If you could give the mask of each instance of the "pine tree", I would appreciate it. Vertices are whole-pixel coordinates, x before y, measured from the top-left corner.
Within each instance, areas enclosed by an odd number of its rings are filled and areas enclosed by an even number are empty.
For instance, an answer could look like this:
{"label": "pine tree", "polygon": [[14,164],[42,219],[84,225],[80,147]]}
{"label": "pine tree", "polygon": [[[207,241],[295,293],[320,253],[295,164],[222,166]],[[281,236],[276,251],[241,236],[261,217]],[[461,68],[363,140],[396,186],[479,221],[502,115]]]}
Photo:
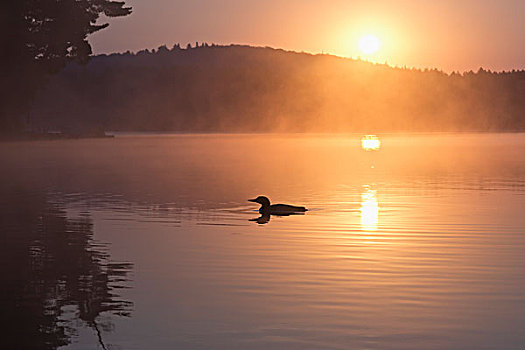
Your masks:
{"label": "pine tree", "polygon": [[89,35],[107,27],[109,24],[96,24],[101,14],[110,17],[128,16],[131,12],[131,7],[126,7],[124,2],[105,0],[3,0],[0,5],[0,133],[8,133],[21,130],[23,117],[29,111],[31,101],[37,89],[45,84],[46,79],[52,74],[57,74],[70,60],[86,64],[92,52],[91,47],[87,39]]}

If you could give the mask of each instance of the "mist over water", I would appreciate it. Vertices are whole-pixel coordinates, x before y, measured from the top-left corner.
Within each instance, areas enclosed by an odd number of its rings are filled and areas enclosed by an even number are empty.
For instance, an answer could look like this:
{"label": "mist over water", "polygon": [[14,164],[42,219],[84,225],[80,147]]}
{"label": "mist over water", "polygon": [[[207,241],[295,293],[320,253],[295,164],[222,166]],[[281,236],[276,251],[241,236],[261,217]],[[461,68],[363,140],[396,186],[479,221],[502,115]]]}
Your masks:
{"label": "mist over water", "polygon": [[[376,151],[363,151],[360,135],[118,135],[113,139],[7,143],[0,144],[0,209],[5,243],[0,247],[3,294],[25,302],[19,312],[11,307],[4,323],[17,318],[33,338],[31,345],[48,343],[47,348],[90,349],[100,345],[100,338],[108,348],[143,349],[361,349],[517,349],[525,342],[522,329],[525,322],[525,187],[524,134],[415,134],[407,135],[378,135],[381,147]],[[259,216],[258,207],[246,199],[266,194],[273,202],[305,206],[310,209],[305,215],[273,216],[265,225],[248,221]],[[81,259],[61,270],[71,260],[60,255],[65,251],[60,242],[69,242]],[[49,319],[45,311],[35,311],[34,305],[49,311],[49,305],[59,305]],[[23,280],[13,271],[25,271]],[[55,334],[55,343],[49,342],[49,334]],[[75,281],[85,283],[79,289]]]}
{"label": "mist over water", "polygon": [[400,68],[326,55],[313,55],[268,48],[233,45],[225,46],[202,44],[198,47],[188,48],[162,46],[157,50],[94,57],[87,66],[70,65],[37,94],[32,109],[30,123],[34,130],[59,130],[83,135],[98,130],[135,131],[208,132],[236,133],[241,132],[352,132],[519,131],[525,130],[523,115],[525,83],[525,71],[493,72],[480,69],[476,72],[447,74],[437,70]]}

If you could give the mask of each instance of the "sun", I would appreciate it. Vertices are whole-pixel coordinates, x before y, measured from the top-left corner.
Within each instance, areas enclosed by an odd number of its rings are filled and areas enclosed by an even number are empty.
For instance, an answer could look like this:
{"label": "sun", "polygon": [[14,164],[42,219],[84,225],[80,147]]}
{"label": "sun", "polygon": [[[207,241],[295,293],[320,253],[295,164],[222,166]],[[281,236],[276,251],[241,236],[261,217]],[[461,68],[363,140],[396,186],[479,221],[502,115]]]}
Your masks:
{"label": "sun", "polygon": [[359,47],[361,51],[365,54],[372,54],[376,53],[379,49],[380,45],[380,41],[379,40],[376,36],[372,35],[366,35],[362,37],[361,37],[359,41]]}

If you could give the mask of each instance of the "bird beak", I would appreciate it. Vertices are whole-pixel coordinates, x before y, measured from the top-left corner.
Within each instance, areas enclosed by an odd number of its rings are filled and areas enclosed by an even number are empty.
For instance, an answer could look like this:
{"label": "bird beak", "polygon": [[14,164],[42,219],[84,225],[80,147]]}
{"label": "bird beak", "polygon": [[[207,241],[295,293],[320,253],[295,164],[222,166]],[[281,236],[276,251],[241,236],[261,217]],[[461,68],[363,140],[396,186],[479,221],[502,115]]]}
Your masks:
{"label": "bird beak", "polygon": [[248,199],[248,201],[252,202],[256,202],[256,199]]}

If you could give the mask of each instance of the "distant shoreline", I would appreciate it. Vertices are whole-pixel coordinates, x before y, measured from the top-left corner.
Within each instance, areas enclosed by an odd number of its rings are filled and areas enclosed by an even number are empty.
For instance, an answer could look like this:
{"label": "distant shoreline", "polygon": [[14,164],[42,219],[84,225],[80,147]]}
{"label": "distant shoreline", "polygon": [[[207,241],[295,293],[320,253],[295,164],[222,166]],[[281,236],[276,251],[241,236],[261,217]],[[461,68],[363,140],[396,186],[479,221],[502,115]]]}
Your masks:
{"label": "distant shoreline", "polygon": [[48,141],[63,140],[86,139],[95,139],[110,138],[114,138],[115,136],[111,134],[97,135],[80,135],[59,133],[39,134],[33,134],[27,133],[29,134],[5,135],[0,135],[0,142],[9,142],[32,141]]}
{"label": "distant shoreline", "polygon": [[399,136],[404,135],[409,136],[458,135],[481,134],[525,134],[525,130],[507,130],[505,131],[406,131],[384,132],[342,132],[338,133],[324,132],[192,132],[170,131],[153,132],[137,131],[130,132],[110,131],[105,132],[105,135],[73,135],[67,134],[63,135],[51,134],[47,135],[41,134],[8,136],[4,135],[0,136],[0,142],[20,142],[43,141],[72,140],[97,139],[110,139],[122,137],[177,136],[202,136],[229,135],[233,136],[266,135],[270,136],[273,135],[308,136],[330,137],[339,136],[360,137],[363,135],[371,134],[385,136]]}
{"label": "distant shoreline", "polygon": [[370,131],[342,132],[259,132],[227,132],[219,131],[215,132],[197,131],[188,132],[182,131],[128,131],[124,132],[106,131],[107,135],[111,137],[142,136],[162,136],[179,135],[183,136],[188,135],[308,135],[331,136],[343,136],[347,135],[352,136],[359,136],[372,134],[379,135],[430,135],[465,134],[500,134],[525,133],[525,130],[512,130],[490,131],[406,131],[378,131],[368,130]]}

